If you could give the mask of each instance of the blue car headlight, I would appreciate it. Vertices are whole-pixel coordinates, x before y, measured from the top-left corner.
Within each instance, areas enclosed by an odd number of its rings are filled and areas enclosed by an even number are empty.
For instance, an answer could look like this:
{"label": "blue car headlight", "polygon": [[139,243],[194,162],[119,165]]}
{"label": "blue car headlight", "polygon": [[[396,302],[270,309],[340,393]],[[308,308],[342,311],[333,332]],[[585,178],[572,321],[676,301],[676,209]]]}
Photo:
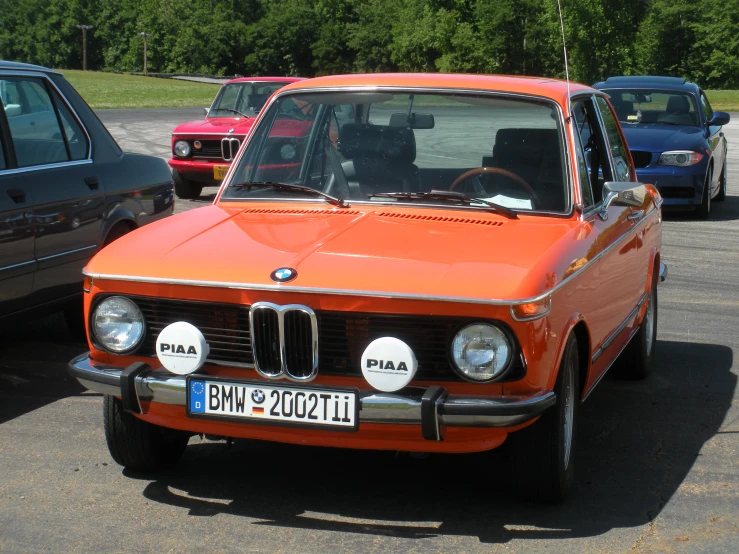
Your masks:
{"label": "blue car headlight", "polygon": [[694,151],[682,150],[676,151],[669,151],[661,154],[658,163],[660,165],[684,167],[695,165],[701,161],[703,157],[703,154]]}

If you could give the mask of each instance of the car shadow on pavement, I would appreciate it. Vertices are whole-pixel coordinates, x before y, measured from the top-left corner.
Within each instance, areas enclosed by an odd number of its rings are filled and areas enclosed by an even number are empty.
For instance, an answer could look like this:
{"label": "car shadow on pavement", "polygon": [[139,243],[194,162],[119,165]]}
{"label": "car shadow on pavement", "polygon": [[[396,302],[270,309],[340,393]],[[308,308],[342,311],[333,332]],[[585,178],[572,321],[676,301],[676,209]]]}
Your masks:
{"label": "car shadow on pavement", "polygon": [[[739,196],[727,196],[724,201],[720,202],[713,201],[711,207],[711,212],[708,221],[733,221],[739,219]],[[676,209],[665,206],[663,209],[663,216],[666,221],[680,221],[684,220],[705,221],[698,218],[693,209]]]}
{"label": "car shadow on pavement", "polygon": [[14,323],[14,325],[0,328],[0,424],[1,424],[63,398],[78,395],[86,391],[78,382],[67,373],[67,362],[87,349],[87,344],[72,336],[61,314],[55,314],[38,320]]}
{"label": "car shadow on pavement", "polygon": [[659,341],[654,374],[644,382],[629,382],[608,378],[583,406],[579,439],[577,484],[569,501],[558,507],[520,501],[512,494],[505,494],[508,477],[506,458],[500,452],[466,455],[437,455],[422,459],[405,454],[291,446],[238,440],[229,448],[226,444],[193,440],[179,466],[165,474],[145,475],[124,471],[124,475],[149,481],[142,493],[150,501],[187,509],[193,518],[226,514],[248,518],[259,525],[415,539],[444,535],[476,536],[483,543],[505,542],[515,538],[567,538],[596,536],[615,528],[645,525],[654,519],[684,480],[708,440],[716,434],[732,402],[737,378],[731,371],[734,353],[726,346],[680,342]]}

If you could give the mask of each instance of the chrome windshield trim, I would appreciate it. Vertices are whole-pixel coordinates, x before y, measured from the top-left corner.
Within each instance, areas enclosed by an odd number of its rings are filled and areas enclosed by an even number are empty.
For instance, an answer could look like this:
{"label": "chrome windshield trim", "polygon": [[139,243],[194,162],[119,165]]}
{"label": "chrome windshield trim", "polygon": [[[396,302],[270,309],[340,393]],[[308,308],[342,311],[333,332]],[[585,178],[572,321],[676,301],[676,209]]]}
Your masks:
{"label": "chrome windshield trim", "polygon": [[[565,174],[564,178],[566,190],[566,209],[562,212],[524,212],[535,214],[550,214],[571,217],[574,210],[574,170],[571,166],[571,160],[568,130],[568,126],[561,104],[552,98],[540,95],[490,90],[456,88],[400,86],[385,86],[320,87],[304,89],[278,90],[258,114],[243,145],[238,156],[233,160],[232,164],[237,167],[256,134],[250,131],[255,129],[261,124],[261,120],[269,111],[274,103],[285,96],[331,92],[346,92],[348,88],[353,92],[384,91],[399,93],[407,92],[414,93],[421,91],[430,94],[456,94],[512,98],[518,100],[525,100],[543,102],[554,106],[559,116],[559,128],[562,147],[562,162]],[[223,182],[217,193],[213,203],[217,204],[233,177],[234,170]],[[402,203],[403,206],[412,205],[421,206],[417,203]],[[398,201],[392,204],[398,205]]]}

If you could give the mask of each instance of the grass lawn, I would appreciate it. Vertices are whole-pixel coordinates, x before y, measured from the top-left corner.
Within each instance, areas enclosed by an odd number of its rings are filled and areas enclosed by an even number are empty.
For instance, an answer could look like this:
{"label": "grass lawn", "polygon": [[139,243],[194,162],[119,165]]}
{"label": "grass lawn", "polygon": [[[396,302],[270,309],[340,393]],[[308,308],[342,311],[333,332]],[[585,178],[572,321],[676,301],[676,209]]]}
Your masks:
{"label": "grass lawn", "polygon": [[739,112],[739,90],[707,90],[705,91],[712,108],[718,111],[735,112]]}
{"label": "grass lawn", "polygon": [[210,106],[220,85],[141,76],[88,71],[62,70],[65,77],[77,90],[93,109],[110,108],[145,108],[168,107]]}

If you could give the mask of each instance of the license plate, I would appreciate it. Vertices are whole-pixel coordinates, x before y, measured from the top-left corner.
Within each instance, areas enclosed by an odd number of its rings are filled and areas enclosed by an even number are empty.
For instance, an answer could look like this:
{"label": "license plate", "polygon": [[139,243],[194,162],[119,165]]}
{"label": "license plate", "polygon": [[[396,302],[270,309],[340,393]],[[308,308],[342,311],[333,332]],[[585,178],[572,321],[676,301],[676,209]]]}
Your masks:
{"label": "license plate", "polygon": [[213,176],[215,180],[223,180],[228,172],[229,166],[217,165],[213,167]]}
{"label": "license plate", "polygon": [[357,394],[355,390],[337,389],[324,389],[309,387],[294,387],[252,382],[243,382],[221,379],[189,377],[187,395],[187,412],[189,416],[199,418],[237,420],[259,423],[267,423],[356,430],[358,419],[358,409]]}

